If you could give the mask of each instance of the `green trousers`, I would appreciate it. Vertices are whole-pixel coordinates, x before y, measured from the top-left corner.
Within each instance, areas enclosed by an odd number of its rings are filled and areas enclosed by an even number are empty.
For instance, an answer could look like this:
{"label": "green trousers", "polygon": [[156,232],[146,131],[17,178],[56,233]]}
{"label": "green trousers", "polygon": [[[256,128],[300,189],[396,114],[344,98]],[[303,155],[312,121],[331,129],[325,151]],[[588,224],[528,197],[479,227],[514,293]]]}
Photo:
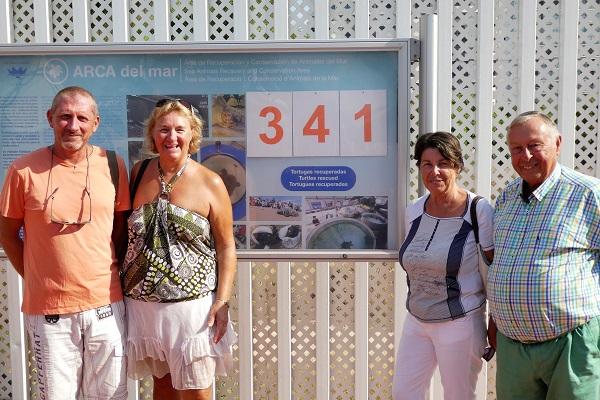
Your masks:
{"label": "green trousers", "polygon": [[530,399],[569,400],[600,400],[600,317],[596,317],[574,330],[554,339],[538,343],[523,343],[510,339],[498,332],[497,339],[497,375],[496,384],[498,400],[526,400]]}

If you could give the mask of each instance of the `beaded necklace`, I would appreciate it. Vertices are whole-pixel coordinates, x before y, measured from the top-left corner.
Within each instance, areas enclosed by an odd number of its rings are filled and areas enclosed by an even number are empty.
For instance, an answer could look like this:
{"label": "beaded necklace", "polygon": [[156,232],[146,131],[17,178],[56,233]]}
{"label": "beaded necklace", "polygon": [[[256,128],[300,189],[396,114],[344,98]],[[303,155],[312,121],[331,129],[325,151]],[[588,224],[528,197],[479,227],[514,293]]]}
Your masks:
{"label": "beaded necklace", "polygon": [[161,193],[160,191],[159,197],[169,201],[170,194],[172,190],[175,183],[183,173],[187,167],[189,160],[188,156],[184,164],[174,176],[170,179],[168,183],[166,182],[164,177],[164,173],[160,164],[160,162],[158,159],[158,166],[159,178],[161,189]]}

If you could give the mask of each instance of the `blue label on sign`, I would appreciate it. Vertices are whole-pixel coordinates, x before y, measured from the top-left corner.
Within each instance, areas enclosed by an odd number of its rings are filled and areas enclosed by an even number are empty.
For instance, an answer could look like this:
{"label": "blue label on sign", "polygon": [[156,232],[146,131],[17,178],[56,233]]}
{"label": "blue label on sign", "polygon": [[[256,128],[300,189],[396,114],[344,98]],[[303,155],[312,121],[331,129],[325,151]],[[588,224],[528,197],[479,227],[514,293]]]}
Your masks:
{"label": "blue label on sign", "polygon": [[290,191],[347,191],[353,188],[356,182],[356,174],[351,168],[344,166],[292,166],[284,169],[281,175],[281,182],[283,187]]}

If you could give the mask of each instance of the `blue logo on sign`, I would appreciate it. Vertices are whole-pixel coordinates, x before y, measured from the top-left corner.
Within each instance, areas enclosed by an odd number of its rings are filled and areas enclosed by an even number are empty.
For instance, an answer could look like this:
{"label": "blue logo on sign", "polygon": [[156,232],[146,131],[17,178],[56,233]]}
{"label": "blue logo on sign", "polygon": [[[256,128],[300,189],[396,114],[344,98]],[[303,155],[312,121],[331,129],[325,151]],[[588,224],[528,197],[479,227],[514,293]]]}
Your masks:
{"label": "blue logo on sign", "polygon": [[22,78],[25,74],[27,70],[27,68],[23,67],[11,67],[13,68],[9,68],[7,71],[9,75],[18,79]]}
{"label": "blue logo on sign", "polygon": [[281,182],[283,187],[290,191],[346,191],[352,189],[356,182],[356,174],[350,167],[342,166],[292,166],[285,168],[281,175]]}

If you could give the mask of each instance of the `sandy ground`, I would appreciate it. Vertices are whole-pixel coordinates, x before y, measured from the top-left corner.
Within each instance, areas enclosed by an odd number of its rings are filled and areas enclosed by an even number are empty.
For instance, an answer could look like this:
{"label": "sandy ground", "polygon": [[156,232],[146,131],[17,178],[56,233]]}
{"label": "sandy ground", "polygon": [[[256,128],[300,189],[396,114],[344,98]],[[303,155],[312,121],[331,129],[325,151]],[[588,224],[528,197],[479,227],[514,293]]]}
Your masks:
{"label": "sandy ground", "polygon": [[496,372],[496,355],[488,364],[487,373],[487,400],[495,400],[496,398],[495,376]]}

